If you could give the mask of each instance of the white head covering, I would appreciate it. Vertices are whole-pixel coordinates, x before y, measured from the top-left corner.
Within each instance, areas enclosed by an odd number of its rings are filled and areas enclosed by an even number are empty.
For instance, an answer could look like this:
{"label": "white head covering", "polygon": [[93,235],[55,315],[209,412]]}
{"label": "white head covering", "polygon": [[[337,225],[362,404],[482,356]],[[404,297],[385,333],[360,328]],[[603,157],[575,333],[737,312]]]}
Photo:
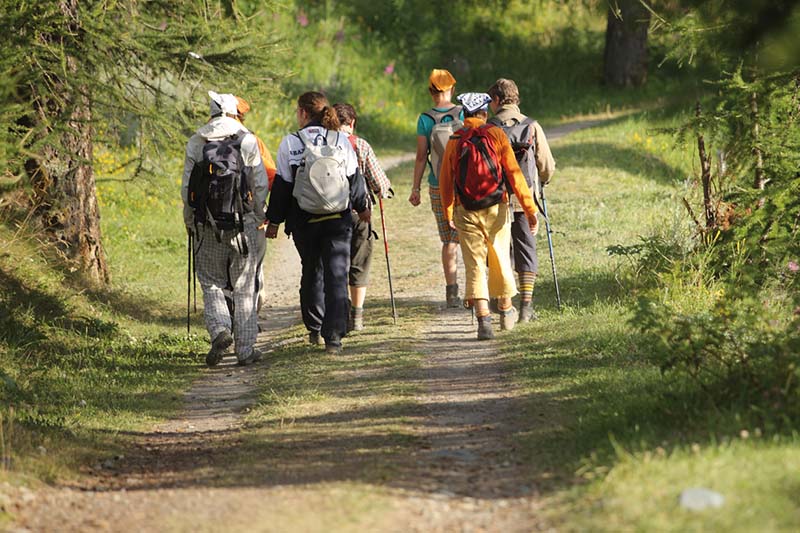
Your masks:
{"label": "white head covering", "polygon": [[471,92],[469,93],[464,93],[457,96],[457,100],[462,104],[467,112],[471,114],[481,110],[488,110],[488,105],[492,99],[487,93],[477,93]]}
{"label": "white head covering", "polygon": [[237,115],[238,113],[237,108],[238,102],[235,96],[231,94],[219,94],[213,91],[208,91],[208,94],[211,100],[210,105],[210,115],[213,116],[221,114],[226,114]]}

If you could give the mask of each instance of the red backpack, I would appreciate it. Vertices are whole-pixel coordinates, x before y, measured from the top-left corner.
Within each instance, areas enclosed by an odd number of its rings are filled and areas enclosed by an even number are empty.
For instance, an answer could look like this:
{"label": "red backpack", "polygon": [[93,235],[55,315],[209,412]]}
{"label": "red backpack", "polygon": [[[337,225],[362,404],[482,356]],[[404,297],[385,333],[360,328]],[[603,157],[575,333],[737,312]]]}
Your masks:
{"label": "red backpack", "polygon": [[501,202],[505,191],[504,182],[504,175],[498,154],[494,145],[494,141],[488,134],[488,129],[494,127],[488,123],[477,128],[463,129],[456,134],[458,138],[457,151],[457,159],[455,169],[455,187],[462,205],[468,210],[479,210],[492,206]]}

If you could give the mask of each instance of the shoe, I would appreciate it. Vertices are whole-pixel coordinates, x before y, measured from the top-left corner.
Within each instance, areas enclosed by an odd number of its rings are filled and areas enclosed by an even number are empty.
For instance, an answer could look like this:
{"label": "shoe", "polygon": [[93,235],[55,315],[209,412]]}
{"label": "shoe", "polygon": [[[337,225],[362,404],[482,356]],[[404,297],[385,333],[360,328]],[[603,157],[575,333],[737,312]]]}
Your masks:
{"label": "shoe", "polygon": [[308,335],[308,342],[312,345],[320,345],[322,342],[319,331],[310,331]]}
{"label": "shoe", "polygon": [[508,309],[504,311],[500,311],[500,322],[501,330],[509,331],[513,329],[517,321],[518,315],[517,309],[513,306]]}
{"label": "shoe", "polygon": [[456,284],[446,285],[446,308],[462,308],[462,302],[458,295],[459,287],[457,283]]}
{"label": "shoe", "polygon": [[521,304],[518,322],[523,323],[539,319],[538,314],[533,310],[531,302],[528,302]]}
{"label": "shoe", "polygon": [[237,357],[237,364],[240,366],[247,366],[257,362],[262,359],[263,355],[259,350],[254,349],[248,357],[242,359]]}
{"label": "shoe", "polygon": [[210,367],[216,366],[222,360],[227,349],[230,347],[234,340],[231,334],[228,330],[224,330],[218,334],[212,342],[212,346],[206,357],[206,364]]}
{"label": "shoe", "polygon": [[492,319],[491,315],[488,315],[484,317],[478,317],[478,327],[477,340],[489,340],[494,338],[493,330],[492,325]]}
{"label": "shoe", "polygon": [[360,331],[364,329],[363,316],[354,316],[352,313],[348,319],[347,330],[348,334],[351,331]]}
{"label": "shoe", "polygon": [[340,342],[326,342],[325,353],[329,355],[336,355],[341,354],[342,350],[342,346]]}

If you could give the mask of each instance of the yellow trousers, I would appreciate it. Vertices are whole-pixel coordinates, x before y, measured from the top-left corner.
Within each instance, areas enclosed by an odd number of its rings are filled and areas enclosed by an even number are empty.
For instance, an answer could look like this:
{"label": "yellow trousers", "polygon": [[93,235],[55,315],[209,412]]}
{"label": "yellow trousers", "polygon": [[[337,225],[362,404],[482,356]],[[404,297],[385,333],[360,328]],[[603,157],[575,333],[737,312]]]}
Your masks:
{"label": "yellow trousers", "polygon": [[482,299],[512,297],[517,293],[510,257],[511,221],[510,211],[507,204],[501,203],[485,209],[474,211],[466,210],[460,205],[456,206],[454,212],[454,223],[457,228],[466,272],[466,286],[465,299]]}

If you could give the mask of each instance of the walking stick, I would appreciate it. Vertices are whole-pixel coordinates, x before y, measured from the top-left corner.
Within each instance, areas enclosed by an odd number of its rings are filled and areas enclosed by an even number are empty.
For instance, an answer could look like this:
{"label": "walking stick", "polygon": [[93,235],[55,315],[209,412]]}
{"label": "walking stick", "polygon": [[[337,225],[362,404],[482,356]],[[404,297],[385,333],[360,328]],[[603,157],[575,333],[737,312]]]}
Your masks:
{"label": "walking stick", "polygon": [[544,187],[540,182],[539,186],[539,190],[546,227],[547,238],[551,264],[552,273],[553,277],[557,302],[557,309],[561,311],[561,301],[556,269],[552,239],[552,234],[553,232],[549,220],[546,201],[544,193]]}
{"label": "walking stick", "polygon": [[193,271],[192,267],[193,243],[193,235],[190,231],[187,236],[187,248],[188,252],[187,261],[187,334],[190,334],[191,308],[192,273]]}
{"label": "walking stick", "polygon": [[393,291],[391,272],[389,257],[389,252],[386,228],[384,211],[382,199],[379,195],[378,199],[381,216],[381,223],[387,268],[390,297],[392,312],[393,323],[397,325],[397,313]]}

